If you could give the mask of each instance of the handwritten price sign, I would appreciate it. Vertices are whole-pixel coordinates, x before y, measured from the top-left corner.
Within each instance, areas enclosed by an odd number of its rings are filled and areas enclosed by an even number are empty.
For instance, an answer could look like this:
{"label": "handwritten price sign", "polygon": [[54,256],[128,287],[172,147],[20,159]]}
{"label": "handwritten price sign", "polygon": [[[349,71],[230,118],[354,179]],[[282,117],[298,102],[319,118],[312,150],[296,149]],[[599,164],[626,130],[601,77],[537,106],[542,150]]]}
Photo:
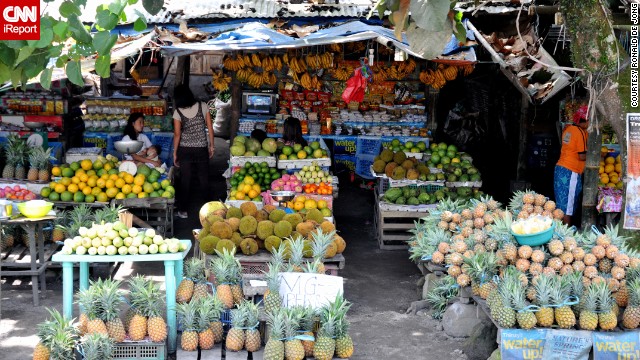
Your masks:
{"label": "handwritten price sign", "polygon": [[280,273],[280,286],[279,291],[282,298],[284,307],[304,306],[306,307],[319,308],[334,301],[337,294],[343,293],[343,278],[341,277],[320,274],[304,273]]}

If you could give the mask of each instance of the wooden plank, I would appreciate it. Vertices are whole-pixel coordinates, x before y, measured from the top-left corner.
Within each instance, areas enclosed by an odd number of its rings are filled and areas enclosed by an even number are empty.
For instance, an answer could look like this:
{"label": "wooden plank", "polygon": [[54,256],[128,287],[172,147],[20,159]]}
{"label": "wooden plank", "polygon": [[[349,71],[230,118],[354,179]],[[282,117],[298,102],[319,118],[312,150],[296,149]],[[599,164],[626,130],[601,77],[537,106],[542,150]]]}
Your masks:
{"label": "wooden plank", "polygon": [[415,226],[412,224],[407,224],[387,223],[382,225],[382,229],[387,230],[403,230],[407,231],[413,229]]}

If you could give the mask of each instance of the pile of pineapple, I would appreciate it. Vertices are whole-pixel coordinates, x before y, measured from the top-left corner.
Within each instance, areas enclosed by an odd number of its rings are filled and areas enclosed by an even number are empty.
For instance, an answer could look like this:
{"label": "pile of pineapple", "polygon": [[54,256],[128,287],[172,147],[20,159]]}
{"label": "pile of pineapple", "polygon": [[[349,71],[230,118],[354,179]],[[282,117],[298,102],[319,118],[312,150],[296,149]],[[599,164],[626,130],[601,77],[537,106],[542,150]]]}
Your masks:
{"label": "pile of pineapple", "polygon": [[[50,181],[50,169],[51,149],[44,150],[41,146],[35,146],[30,148],[27,144],[25,139],[20,138],[18,135],[10,135],[7,139],[6,145],[4,146],[5,152],[6,163],[2,171],[2,178],[7,179],[26,179],[32,181]],[[25,165],[28,160],[29,166],[28,173]]]}
{"label": "pile of pineapple", "polygon": [[528,190],[526,191],[519,191],[515,192],[509,203],[509,209],[513,214],[517,214],[517,219],[526,219],[535,215],[540,215],[544,217],[548,217],[553,219],[562,220],[564,216],[564,212],[560,209],[556,208],[555,202],[549,199],[542,194],[538,194],[533,191]]}
{"label": "pile of pineapple", "polygon": [[[313,254],[313,247],[318,240],[322,241],[321,246],[326,248],[324,257],[330,258],[344,251],[346,247],[346,243],[342,237],[336,234],[334,224],[324,219],[324,215],[317,209],[308,210],[306,214],[295,213],[287,214],[282,210],[267,204],[262,210],[258,210],[254,202],[244,202],[239,209],[235,207],[226,208],[223,204],[216,210],[210,207],[200,213],[200,220],[203,228],[198,235],[200,250],[206,254],[213,254],[217,252],[238,250],[247,255],[255,255],[261,248],[273,252],[283,243],[290,247],[291,239],[302,238],[304,245],[304,256],[310,258]],[[320,233],[333,236],[319,236]]]}
{"label": "pile of pineapple", "polygon": [[[67,319],[55,309],[47,309],[51,318],[37,325],[37,334],[39,341],[35,347],[33,354],[33,360],[65,359],[74,359],[74,353],[78,339],[78,330],[73,324],[72,320]],[[108,338],[104,341],[111,342]],[[99,358],[90,358],[96,360]]]}

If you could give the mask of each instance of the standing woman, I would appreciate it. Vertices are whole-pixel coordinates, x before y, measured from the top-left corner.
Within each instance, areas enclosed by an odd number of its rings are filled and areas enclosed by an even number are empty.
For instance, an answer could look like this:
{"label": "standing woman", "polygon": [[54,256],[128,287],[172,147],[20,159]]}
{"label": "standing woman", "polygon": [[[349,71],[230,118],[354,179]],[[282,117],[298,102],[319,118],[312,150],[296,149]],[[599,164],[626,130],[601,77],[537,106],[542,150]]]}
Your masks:
{"label": "standing woman", "polygon": [[180,177],[178,207],[177,217],[187,218],[187,211],[190,185],[194,171],[198,173],[200,186],[204,187],[208,183],[209,169],[209,159],[213,157],[214,151],[214,136],[211,118],[206,103],[197,101],[188,86],[179,85],[174,90],[175,111],[173,115],[174,127],[174,165],[180,168]]}

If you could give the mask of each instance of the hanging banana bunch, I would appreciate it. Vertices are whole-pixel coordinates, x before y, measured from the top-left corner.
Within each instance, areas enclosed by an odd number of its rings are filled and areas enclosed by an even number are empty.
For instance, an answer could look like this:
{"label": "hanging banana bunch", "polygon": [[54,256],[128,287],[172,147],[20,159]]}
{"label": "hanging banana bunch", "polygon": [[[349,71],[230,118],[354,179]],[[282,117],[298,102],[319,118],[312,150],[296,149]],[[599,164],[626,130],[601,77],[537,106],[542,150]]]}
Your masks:
{"label": "hanging banana bunch", "polygon": [[468,64],[461,67],[459,67],[460,72],[462,72],[463,76],[467,76],[471,74],[474,70],[475,68],[473,64]]}
{"label": "hanging banana bunch", "polygon": [[311,90],[313,85],[312,80],[309,74],[305,72],[300,78],[300,83],[304,89],[309,90]]}
{"label": "hanging banana bunch", "polygon": [[223,61],[223,65],[225,69],[232,71],[237,71],[243,68],[248,67],[243,58],[241,55],[237,55],[233,57],[231,56],[226,56],[224,60]]}
{"label": "hanging banana bunch", "polygon": [[228,89],[231,81],[231,77],[226,75],[221,71],[217,70],[213,72],[212,79],[212,84],[215,89],[219,91],[224,91]]}
{"label": "hanging banana bunch", "polygon": [[447,67],[443,70],[441,70],[444,76],[447,81],[450,81],[455,80],[458,74],[458,70],[456,66],[450,66],[448,67]]}
{"label": "hanging banana bunch", "polygon": [[428,86],[433,84],[434,80],[433,70],[428,69],[430,70],[424,70],[420,72],[419,76],[419,80],[423,83]]}
{"label": "hanging banana bunch", "polygon": [[387,80],[388,76],[385,69],[381,66],[377,65],[373,65],[375,66],[372,68],[373,74],[373,82],[375,83],[379,83],[383,82]]}
{"label": "hanging banana bunch", "polygon": [[328,51],[334,53],[340,53],[342,50],[339,44],[335,43],[331,43],[333,44],[328,45]]}

